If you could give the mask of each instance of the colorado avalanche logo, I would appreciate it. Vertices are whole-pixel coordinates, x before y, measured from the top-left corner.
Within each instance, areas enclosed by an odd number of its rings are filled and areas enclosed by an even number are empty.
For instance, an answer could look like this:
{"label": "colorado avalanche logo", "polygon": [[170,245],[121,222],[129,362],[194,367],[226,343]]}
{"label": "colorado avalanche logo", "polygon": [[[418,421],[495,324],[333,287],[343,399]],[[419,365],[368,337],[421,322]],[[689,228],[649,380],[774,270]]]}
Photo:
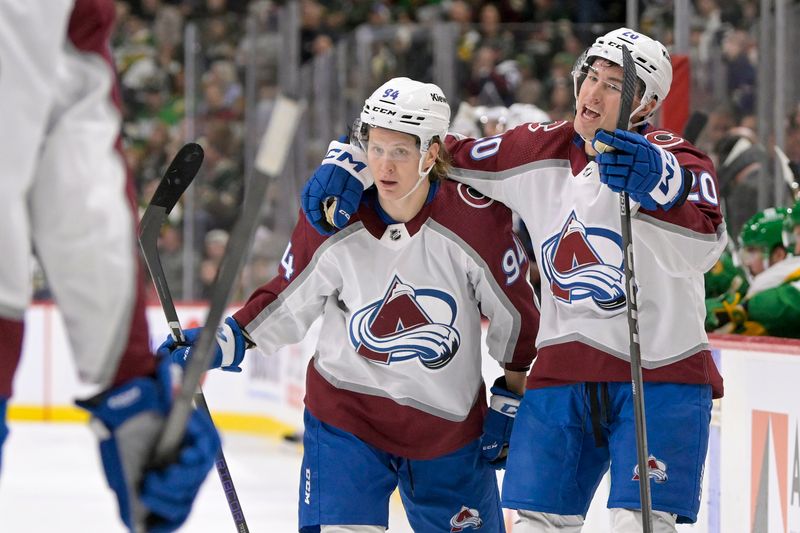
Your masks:
{"label": "colorado avalanche logo", "polygon": [[440,290],[432,289],[415,289],[395,276],[382,300],[377,301],[355,312],[350,320],[349,331],[351,343],[359,354],[372,361],[385,364],[416,358],[427,368],[436,369],[445,366],[455,355],[460,345],[460,334],[453,326],[457,313],[456,303],[452,296]]}
{"label": "colorado avalanche logo", "polygon": [[625,306],[624,275],[622,264],[623,253],[620,235],[606,228],[593,227],[587,228],[572,211],[560,232],[546,240],[542,246],[543,270],[550,284],[551,291],[555,298],[564,302],[571,303],[590,297],[599,308],[608,311],[616,310]]}
{"label": "colorado avalanche logo", "polygon": [[[653,479],[657,484],[662,484],[668,481],[667,466],[663,461],[659,460],[653,455],[650,454],[647,462],[649,478]],[[633,469],[633,474],[632,481],[636,481],[640,480],[638,463]]]}
{"label": "colorado avalanche logo", "polygon": [[478,510],[462,506],[461,510],[451,518],[450,522],[451,528],[450,533],[459,533],[468,528],[475,529],[479,529],[483,526],[483,521],[480,517]]}

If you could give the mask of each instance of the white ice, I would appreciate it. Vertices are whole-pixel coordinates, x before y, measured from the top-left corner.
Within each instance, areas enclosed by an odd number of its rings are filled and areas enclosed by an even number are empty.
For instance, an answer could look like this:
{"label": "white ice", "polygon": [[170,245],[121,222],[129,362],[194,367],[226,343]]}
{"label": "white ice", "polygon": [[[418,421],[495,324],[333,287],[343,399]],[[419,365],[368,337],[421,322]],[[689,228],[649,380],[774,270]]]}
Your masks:
{"label": "white ice", "polygon": [[[95,438],[85,424],[11,423],[11,432],[3,450],[2,475],[0,479],[0,533],[122,533],[126,531],[118,517],[116,503],[101,471]],[[302,451],[299,445],[268,438],[229,433],[224,436],[224,453],[251,533],[291,533],[297,531],[297,506],[299,473]],[[216,471],[212,470],[204,484],[187,522],[179,531],[183,533],[215,533],[236,532],[235,526]],[[390,532],[395,533],[411,533],[401,504],[395,493],[390,510]]]}

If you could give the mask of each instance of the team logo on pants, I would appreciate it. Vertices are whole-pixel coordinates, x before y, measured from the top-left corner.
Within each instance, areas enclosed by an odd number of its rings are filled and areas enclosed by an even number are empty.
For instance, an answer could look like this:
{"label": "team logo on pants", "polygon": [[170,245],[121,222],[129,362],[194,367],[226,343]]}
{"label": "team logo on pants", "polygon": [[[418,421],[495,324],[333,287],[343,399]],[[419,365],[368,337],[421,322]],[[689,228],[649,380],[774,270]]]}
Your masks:
{"label": "team logo on pants", "polygon": [[[653,455],[649,455],[648,464],[648,469],[649,477],[659,484],[665,483],[668,479],[666,463],[657,459]],[[640,480],[638,463],[633,469],[633,475],[632,480],[636,481]]]}
{"label": "team logo on pants", "polygon": [[349,331],[351,343],[359,354],[372,361],[385,364],[416,358],[427,368],[434,369],[443,367],[454,357],[460,345],[460,334],[453,326],[457,313],[455,298],[446,292],[432,288],[416,289],[395,276],[383,298],[355,312],[350,320]]}
{"label": "team logo on pants", "polygon": [[607,311],[618,311],[626,305],[622,264],[623,255],[620,235],[610,229],[597,227],[588,227],[581,222],[573,210],[559,232],[546,240],[542,245],[543,270],[550,285],[550,290],[556,299],[569,304],[589,298],[601,309]]}
{"label": "team logo on pants", "polygon": [[450,523],[451,527],[450,532],[455,533],[463,531],[468,528],[479,529],[484,525],[477,509],[472,509],[465,506],[462,506],[461,510],[451,518]]}

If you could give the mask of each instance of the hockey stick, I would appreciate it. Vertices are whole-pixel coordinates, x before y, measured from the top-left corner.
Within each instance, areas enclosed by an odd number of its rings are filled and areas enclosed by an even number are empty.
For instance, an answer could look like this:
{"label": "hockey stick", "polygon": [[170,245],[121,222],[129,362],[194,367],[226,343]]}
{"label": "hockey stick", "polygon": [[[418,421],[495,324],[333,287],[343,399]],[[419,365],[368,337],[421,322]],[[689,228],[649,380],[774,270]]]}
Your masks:
{"label": "hockey stick", "polygon": [[[629,194],[624,191],[620,195],[620,213],[624,254],[624,270],[626,282],[627,316],[629,333],[630,359],[636,440],[643,533],[652,533],[651,498],[649,478],[647,434],[644,407],[644,396],[638,321],[638,308],[633,260],[633,249]],[[618,129],[628,130],[633,99],[635,94],[636,82],[635,64],[628,48],[624,44],[622,48],[623,66],[623,83],[619,114],[617,124]]]}
{"label": "hockey stick", "polygon": [[164,464],[174,457],[183,438],[191,409],[192,395],[212,360],[215,343],[215,332],[222,319],[256,227],[269,180],[278,176],[285,164],[303,106],[297,102],[284,97],[279,97],[272,112],[272,116],[257,155],[255,167],[258,171],[249,184],[243,208],[232,231],[212,289],[210,307],[205,324],[192,351],[192,356],[184,369],[184,378],[155,449],[155,464]]}
{"label": "hockey stick", "polygon": [[[142,250],[145,262],[155,285],[158,296],[173,337],[180,344],[185,344],[186,341],[160,259],[157,242],[161,227],[183,193],[193,180],[203,161],[203,149],[193,142],[183,146],[173,160],[157,189],[140,222],[139,244]],[[215,466],[227,500],[238,533],[250,533],[241,506],[222,448],[220,447],[215,462]],[[200,385],[194,397],[196,406],[211,419],[211,414]]]}
{"label": "hockey stick", "polygon": [[693,144],[696,142],[706,125],[708,120],[708,116],[706,113],[699,111],[694,111],[689,117],[684,127],[683,134],[684,139]]}

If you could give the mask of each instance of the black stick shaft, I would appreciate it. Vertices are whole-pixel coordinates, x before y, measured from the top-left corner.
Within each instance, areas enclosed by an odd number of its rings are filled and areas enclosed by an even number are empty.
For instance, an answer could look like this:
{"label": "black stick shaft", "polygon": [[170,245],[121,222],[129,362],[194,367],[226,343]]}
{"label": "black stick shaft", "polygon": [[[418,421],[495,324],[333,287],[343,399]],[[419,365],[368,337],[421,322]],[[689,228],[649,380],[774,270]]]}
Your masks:
{"label": "black stick shaft", "polygon": [[[631,220],[629,194],[623,191],[620,195],[620,215],[624,255],[624,271],[626,282],[626,293],[632,392],[636,437],[636,441],[643,533],[652,533],[652,509],[648,463],[649,458],[647,437],[641,356],[639,337],[638,315]],[[632,103],[635,93],[636,77],[634,61],[627,47],[623,45],[622,51],[623,61],[623,88],[617,128],[627,130],[629,126]]]}
{"label": "black stick shaft", "polygon": [[[178,343],[185,343],[185,339],[170,290],[161,264],[157,246],[157,241],[161,226],[169,213],[194,177],[202,161],[202,151],[197,144],[190,152],[186,152],[186,147],[179,152],[159,186],[141,221],[139,241],[147,267],[155,285],[159,300],[173,336]],[[223,451],[220,446],[215,462],[215,466],[223,488],[238,533],[249,533],[249,531]],[[196,404],[211,421],[211,414],[201,388],[199,386],[194,399]]]}

